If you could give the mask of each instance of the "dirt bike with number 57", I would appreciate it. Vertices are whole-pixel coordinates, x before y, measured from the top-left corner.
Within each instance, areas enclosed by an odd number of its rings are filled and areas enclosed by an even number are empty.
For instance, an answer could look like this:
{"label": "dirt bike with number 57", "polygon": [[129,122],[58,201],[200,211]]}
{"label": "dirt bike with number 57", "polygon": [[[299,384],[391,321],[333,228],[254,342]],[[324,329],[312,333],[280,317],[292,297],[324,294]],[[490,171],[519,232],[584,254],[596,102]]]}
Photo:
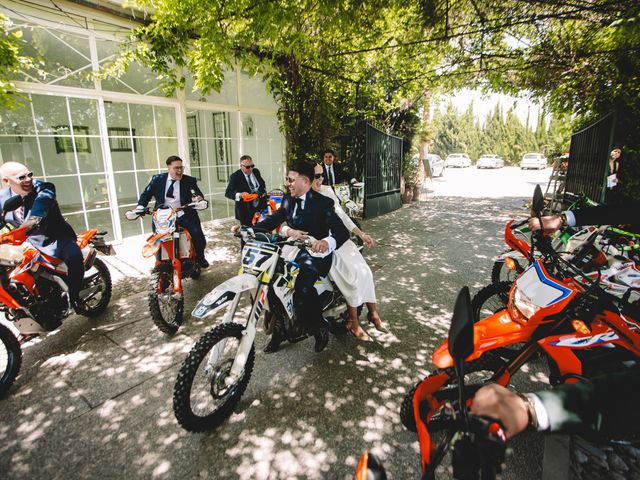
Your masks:
{"label": "dirt bike with number 57", "polygon": [[147,258],[155,255],[156,260],[149,283],[148,298],[149,309],[153,321],[160,331],[170,335],[174,334],[183,323],[184,300],[182,283],[184,278],[189,277],[196,280],[200,274],[200,267],[197,261],[194,247],[189,232],[178,224],[178,215],[180,210],[191,208],[195,210],[205,210],[209,203],[205,200],[198,200],[175,209],[167,204],[158,205],[153,212],[149,209],[128,211],[124,213],[128,220],[133,221],[152,213],[154,232],[147,240],[142,250],[143,257]]}
{"label": "dirt bike with number 57", "polygon": [[[222,322],[202,336],[188,354],[179,372],[174,389],[173,408],[179,424],[188,431],[199,432],[214,429],[229,417],[246,389],[253,369],[255,357],[255,341],[258,322],[264,310],[264,330],[267,335],[277,333],[292,344],[308,337],[301,320],[297,317],[293,304],[293,287],[299,271],[299,265],[287,258],[294,258],[298,248],[308,248],[314,240],[296,241],[285,239],[271,232],[261,233],[243,227],[239,235],[246,241],[242,253],[242,267],[239,275],[231,278],[216,287],[201,300],[192,312],[193,317],[206,318],[226,309]],[[319,294],[323,317],[329,322],[331,333],[346,333],[347,305],[341,293],[327,276],[317,281],[315,287]],[[247,297],[251,307],[247,316],[240,307],[242,297]]]}

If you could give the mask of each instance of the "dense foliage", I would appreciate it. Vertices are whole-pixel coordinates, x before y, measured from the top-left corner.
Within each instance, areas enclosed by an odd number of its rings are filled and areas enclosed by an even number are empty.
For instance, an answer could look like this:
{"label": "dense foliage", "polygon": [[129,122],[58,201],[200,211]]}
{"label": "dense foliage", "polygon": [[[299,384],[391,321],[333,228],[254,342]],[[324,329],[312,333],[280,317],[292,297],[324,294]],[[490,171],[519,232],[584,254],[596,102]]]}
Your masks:
{"label": "dense foliage", "polygon": [[568,119],[552,115],[549,123],[544,116],[540,115],[535,129],[523,124],[511,108],[504,113],[499,103],[486,118],[483,126],[473,113],[473,103],[464,113],[460,113],[449,103],[444,111],[435,110],[433,120],[434,140],[429,150],[445,158],[450,153],[467,153],[474,162],[483,154],[496,154],[505,160],[505,164],[517,164],[526,152],[541,152],[551,159],[568,151],[569,144],[570,124]]}

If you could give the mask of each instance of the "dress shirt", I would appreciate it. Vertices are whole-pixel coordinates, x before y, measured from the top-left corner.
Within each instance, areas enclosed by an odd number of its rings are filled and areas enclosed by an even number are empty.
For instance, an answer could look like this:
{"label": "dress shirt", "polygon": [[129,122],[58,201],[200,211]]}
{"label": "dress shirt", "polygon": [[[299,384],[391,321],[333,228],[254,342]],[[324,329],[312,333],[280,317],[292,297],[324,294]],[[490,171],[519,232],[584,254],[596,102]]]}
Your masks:
{"label": "dress shirt", "polygon": [[[173,180],[169,174],[167,180],[165,187],[165,204],[169,205],[173,208],[176,209],[181,206],[180,195],[180,181],[176,180],[173,184],[173,198],[167,197],[166,198],[166,194]],[[182,216],[183,212],[179,211],[177,216]]]}

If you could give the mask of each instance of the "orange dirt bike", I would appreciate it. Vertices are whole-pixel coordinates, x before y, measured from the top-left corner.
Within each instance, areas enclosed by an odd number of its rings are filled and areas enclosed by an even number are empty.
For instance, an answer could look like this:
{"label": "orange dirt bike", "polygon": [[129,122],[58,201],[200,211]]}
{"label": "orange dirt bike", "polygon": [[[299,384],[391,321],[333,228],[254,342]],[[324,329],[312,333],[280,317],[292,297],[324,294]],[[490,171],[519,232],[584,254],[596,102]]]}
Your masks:
{"label": "orange dirt bike", "polygon": [[[6,325],[0,324],[0,396],[7,392],[15,380],[21,366],[21,353],[20,344],[35,336],[55,330],[61,325],[63,319],[72,314],[66,281],[67,267],[62,260],[45,254],[29,243],[26,228],[20,227],[0,234],[0,309],[19,333],[18,339]],[[105,263],[97,257],[97,253],[113,254],[113,248],[104,241],[105,232],[98,233],[95,228],[78,235],[77,242],[83,254],[85,273],[80,293],[85,305],[82,315],[89,317],[97,316],[105,310],[111,298],[112,286],[110,273]],[[7,212],[17,209],[23,202],[19,195],[6,200],[0,219],[1,225],[6,231],[4,217]]]}
{"label": "orange dirt bike", "polygon": [[199,277],[201,269],[197,261],[195,252],[189,232],[178,224],[178,211],[188,208],[203,210],[208,208],[208,201],[200,200],[175,209],[166,204],[158,205],[153,213],[148,207],[142,211],[130,210],[125,213],[127,220],[136,220],[144,215],[152,214],[154,233],[147,240],[142,250],[143,257],[148,258],[155,254],[156,260],[155,265],[152,271],[148,289],[148,303],[152,320],[159,330],[167,334],[174,334],[183,323],[184,300],[182,283],[184,278],[189,277],[195,279]]}
{"label": "orange dirt bike", "polygon": [[[453,446],[451,461],[454,479],[475,479],[492,480],[500,473],[505,459],[506,448],[504,429],[500,422],[490,418],[470,414],[469,409],[473,396],[480,385],[467,386],[465,381],[466,359],[473,353],[475,344],[473,320],[468,287],[464,287],[457,296],[448,336],[447,347],[448,354],[453,360],[455,376],[461,380],[456,387],[447,392],[447,397],[440,397],[441,391],[438,387],[445,384],[436,377],[422,383],[415,394],[421,400],[414,405],[414,414],[417,421],[417,429],[422,458],[423,473],[422,478],[428,480],[435,478],[436,470],[449,450]],[[369,452],[364,452],[356,466],[355,480],[386,480],[387,476],[385,468],[379,458]],[[440,421],[439,430],[446,431],[443,441],[436,446],[433,441],[429,429],[429,416],[434,408],[438,408],[446,400],[449,415]]]}
{"label": "orange dirt bike", "polygon": [[[474,324],[474,347],[472,353],[466,356],[467,372],[490,372],[489,380],[506,386],[525,363],[540,354],[548,360],[551,384],[572,383],[594,375],[626,368],[640,358],[640,325],[637,321],[637,305],[629,305],[625,300],[609,294],[572,264],[564,260],[550,245],[547,238],[538,232],[532,240],[531,251],[537,246],[543,254],[539,257],[531,253],[529,265],[514,283],[509,293],[508,307]],[[442,425],[449,420],[445,404],[456,397],[458,377],[454,370],[454,362],[446,340],[432,355],[433,362],[438,369],[415,386],[403,401],[400,414],[402,423],[409,429],[420,432],[423,427],[427,435],[442,430]],[[434,461],[432,444],[421,441],[422,458],[425,469]],[[539,216],[543,203],[542,194],[538,186],[534,198],[534,213]]]}
{"label": "orange dirt bike", "polygon": [[[255,213],[251,223],[254,225],[273,213],[280,208],[285,192],[280,189],[274,189],[264,195],[267,197],[266,206],[261,210]],[[245,202],[252,202],[258,199],[260,195],[256,193],[246,193],[242,195],[242,200]]]}

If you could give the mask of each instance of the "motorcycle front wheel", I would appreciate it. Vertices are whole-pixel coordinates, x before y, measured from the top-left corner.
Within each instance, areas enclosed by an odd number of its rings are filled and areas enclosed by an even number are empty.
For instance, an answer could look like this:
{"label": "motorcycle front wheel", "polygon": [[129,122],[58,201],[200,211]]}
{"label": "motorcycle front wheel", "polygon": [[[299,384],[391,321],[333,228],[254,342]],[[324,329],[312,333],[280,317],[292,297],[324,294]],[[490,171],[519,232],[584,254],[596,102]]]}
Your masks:
{"label": "motorcycle front wheel", "polygon": [[22,359],[21,354],[21,348],[17,339],[11,330],[3,324],[0,324],[0,398],[5,395],[13,384],[20,369]]}
{"label": "motorcycle front wheel", "polygon": [[[476,383],[484,379],[488,379],[505,364],[505,360],[496,355],[491,352],[487,352],[477,359],[466,363],[465,368],[465,383],[472,381]],[[409,392],[403,400],[400,410],[400,418],[403,425],[410,431],[417,432],[416,420],[414,415],[413,398],[416,391],[421,382],[418,382]],[[449,376],[442,388],[457,384],[457,378],[454,368],[448,368],[443,370],[435,370],[429,377],[445,373]],[[432,422],[436,422],[438,418],[432,418]],[[470,378],[466,378],[469,374]]]}
{"label": "motorcycle front wheel", "polygon": [[92,267],[85,272],[85,276],[83,280],[82,290],[93,288],[97,289],[84,299],[87,308],[81,314],[88,317],[94,317],[104,312],[107,307],[112,295],[112,282],[110,272],[104,261],[99,258],[95,258]]}
{"label": "motorcycle front wheel", "polygon": [[148,302],[151,316],[154,323],[161,332],[171,335],[174,335],[183,322],[184,301],[181,295],[177,296],[174,292],[173,277],[173,266],[167,262],[162,262],[152,269],[149,285]]}
{"label": "motorcycle front wheel", "polygon": [[471,305],[474,323],[479,321],[507,308],[509,297],[509,293],[513,282],[505,281],[496,283],[493,283],[483,288],[473,297]]}
{"label": "motorcycle front wheel", "polygon": [[183,363],[178,375],[174,389],[173,402],[174,413],[179,424],[185,429],[191,432],[201,432],[211,430],[217,427],[229,417],[246,389],[253,369],[255,357],[255,348],[253,344],[246,360],[245,368],[240,377],[229,386],[226,382],[238,350],[244,327],[236,323],[224,323],[204,334],[194,346]]}

